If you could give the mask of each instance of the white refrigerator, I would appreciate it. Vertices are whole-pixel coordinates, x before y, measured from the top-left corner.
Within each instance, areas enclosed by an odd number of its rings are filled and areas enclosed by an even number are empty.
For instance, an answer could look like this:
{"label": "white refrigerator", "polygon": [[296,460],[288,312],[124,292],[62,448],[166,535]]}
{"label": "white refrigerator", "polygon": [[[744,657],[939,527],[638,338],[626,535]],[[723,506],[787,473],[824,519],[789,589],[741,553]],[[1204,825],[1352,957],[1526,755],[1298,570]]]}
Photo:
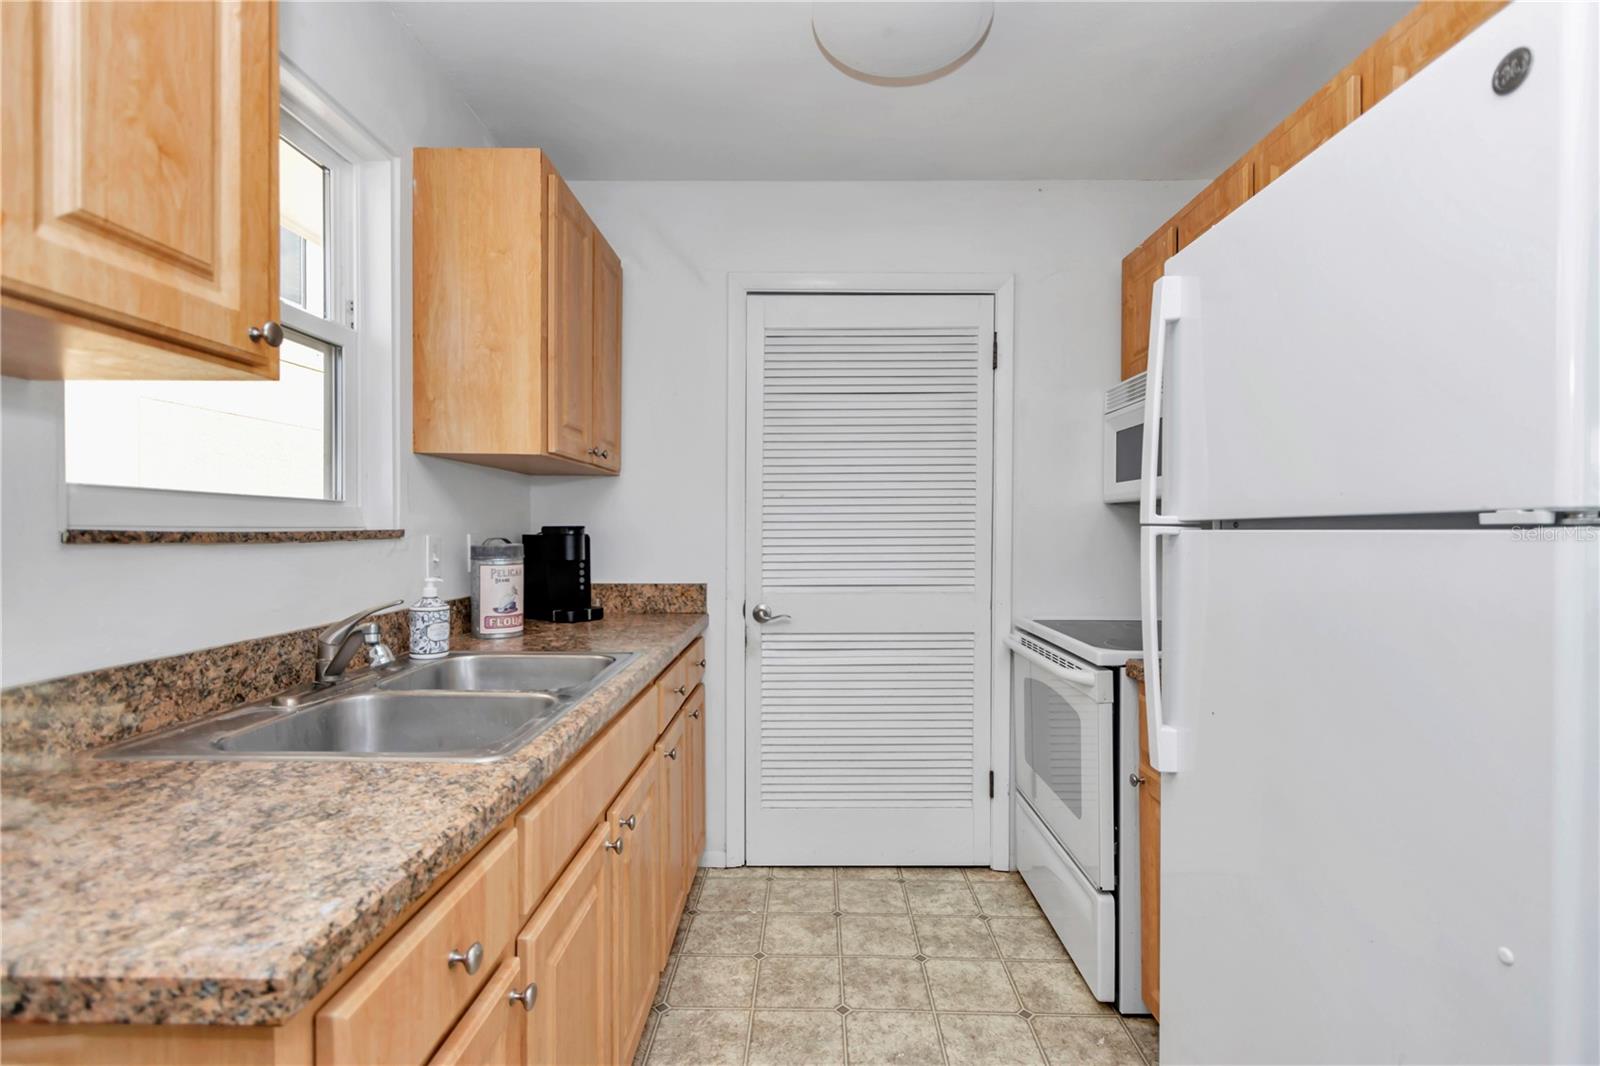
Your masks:
{"label": "white refrigerator", "polygon": [[[1150,746],[1161,780],[1160,982],[1162,1063],[1593,1062],[1600,1058],[1600,323],[1597,233],[1600,18],[1594,4],[1513,3],[1167,263],[1154,300],[1147,417],[1141,547]],[[1154,499],[1154,461],[1164,452],[1162,498]]]}

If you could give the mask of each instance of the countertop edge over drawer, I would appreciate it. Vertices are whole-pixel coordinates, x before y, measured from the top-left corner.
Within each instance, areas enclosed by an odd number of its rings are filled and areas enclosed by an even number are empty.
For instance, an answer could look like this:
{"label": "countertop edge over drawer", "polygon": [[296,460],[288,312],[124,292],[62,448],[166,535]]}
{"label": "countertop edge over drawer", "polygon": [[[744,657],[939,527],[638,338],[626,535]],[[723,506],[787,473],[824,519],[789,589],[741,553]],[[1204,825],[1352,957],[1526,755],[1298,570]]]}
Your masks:
{"label": "countertop edge over drawer", "polygon": [[636,651],[637,658],[518,753],[497,763],[479,764],[338,761],[105,763],[78,757],[0,759],[5,893],[0,899],[4,980],[0,1017],[12,1022],[277,1025],[295,1015],[562,769],[707,628],[705,614],[623,615],[584,625],[531,625],[521,640],[457,641],[460,650]]}

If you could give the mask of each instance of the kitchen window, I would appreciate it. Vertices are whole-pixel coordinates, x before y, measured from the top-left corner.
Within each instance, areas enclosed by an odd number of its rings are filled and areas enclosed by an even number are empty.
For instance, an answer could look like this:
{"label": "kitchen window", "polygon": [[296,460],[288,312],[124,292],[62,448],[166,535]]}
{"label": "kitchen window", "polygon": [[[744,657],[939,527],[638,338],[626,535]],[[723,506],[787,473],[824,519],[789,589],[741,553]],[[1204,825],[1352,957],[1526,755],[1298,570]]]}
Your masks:
{"label": "kitchen window", "polygon": [[328,102],[316,96],[286,66],[278,151],[279,197],[280,321],[284,330],[278,381],[69,381],[64,385],[63,454],[67,527],[80,529],[257,530],[388,528],[394,527],[394,384],[391,311],[394,159]]}

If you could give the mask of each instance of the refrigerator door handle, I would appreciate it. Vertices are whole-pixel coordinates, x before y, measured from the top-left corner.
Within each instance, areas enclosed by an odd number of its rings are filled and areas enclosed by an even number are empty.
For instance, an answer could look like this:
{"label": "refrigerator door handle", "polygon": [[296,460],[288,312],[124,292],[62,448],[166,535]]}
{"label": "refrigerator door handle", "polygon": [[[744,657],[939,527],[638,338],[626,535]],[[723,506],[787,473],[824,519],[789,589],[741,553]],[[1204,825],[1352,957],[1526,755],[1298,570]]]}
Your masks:
{"label": "refrigerator door handle", "polygon": [[1176,535],[1183,531],[1176,527],[1144,526],[1141,530],[1141,619],[1145,665],[1145,701],[1147,740],[1151,764],[1159,773],[1181,772],[1179,730],[1166,722],[1161,675],[1158,603],[1159,560],[1162,538]]}
{"label": "refrigerator door handle", "polygon": [[1160,462],[1164,381],[1170,331],[1167,327],[1183,316],[1183,279],[1178,276],[1163,276],[1154,283],[1151,316],[1144,414],[1142,456],[1142,475],[1140,485],[1140,520],[1144,525],[1180,521],[1159,512],[1157,502],[1157,484]]}

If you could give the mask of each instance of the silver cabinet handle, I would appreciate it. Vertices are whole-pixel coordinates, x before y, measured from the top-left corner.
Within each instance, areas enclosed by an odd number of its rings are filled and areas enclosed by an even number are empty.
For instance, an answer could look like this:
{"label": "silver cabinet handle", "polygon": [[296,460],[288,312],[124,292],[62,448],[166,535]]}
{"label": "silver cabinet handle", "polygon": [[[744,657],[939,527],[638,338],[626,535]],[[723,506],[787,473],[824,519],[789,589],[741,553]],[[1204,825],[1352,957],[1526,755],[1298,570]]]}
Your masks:
{"label": "silver cabinet handle", "polygon": [[673,688],[673,693],[680,696],[686,695],[688,689],[683,685]]}
{"label": "silver cabinet handle", "polygon": [[665,753],[665,757],[675,761],[678,757],[678,748],[674,747],[669,752]]}
{"label": "silver cabinet handle", "polygon": [[604,846],[606,849],[614,851],[618,854],[622,853],[624,845],[624,839],[620,837],[615,841],[606,840]]}
{"label": "silver cabinet handle", "polygon": [[1137,772],[1133,772],[1129,774],[1129,784],[1136,788],[1142,785],[1144,781],[1143,777]]}
{"label": "silver cabinet handle", "polygon": [[753,620],[759,624],[764,624],[778,620],[789,619],[793,616],[788,614],[774,613],[765,603],[756,605],[752,610],[751,615]]}
{"label": "silver cabinet handle", "polygon": [[465,953],[452,949],[447,958],[448,967],[452,968],[459,964],[463,966],[467,974],[472,975],[476,974],[480,968],[483,960],[484,950],[481,943],[475,941]]}
{"label": "silver cabinet handle", "polygon": [[251,327],[248,332],[249,339],[254,342],[265,342],[269,347],[277,348],[282,344],[284,337],[282,326],[276,321],[269,320],[259,327]]}
{"label": "silver cabinet handle", "polygon": [[619,826],[631,830],[636,829],[637,823],[636,815],[630,815],[626,818],[618,821]]}
{"label": "silver cabinet handle", "polygon": [[599,454],[600,458],[605,459],[610,459],[610,453],[608,449],[600,449]]}
{"label": "silver cabinet handle", "polygon": [[530,983],[520,992],[513,990],[508,993],[508,1002],[513,1004],[520,1003],[525,1011],[531,1011],[537,999],[538,991],[536,983]]}
{"label": "silver cabinet handle", "polygon": [[699,719],[701,715],[701,711],[698,709],[690,712],[690,717],[694,719]]}
{"label": "silver cabinet handle", "polygon": [[702,658],[697,661],[695,665],[699,668],[704,669],[707,664],[707,660],[704,658]]}

